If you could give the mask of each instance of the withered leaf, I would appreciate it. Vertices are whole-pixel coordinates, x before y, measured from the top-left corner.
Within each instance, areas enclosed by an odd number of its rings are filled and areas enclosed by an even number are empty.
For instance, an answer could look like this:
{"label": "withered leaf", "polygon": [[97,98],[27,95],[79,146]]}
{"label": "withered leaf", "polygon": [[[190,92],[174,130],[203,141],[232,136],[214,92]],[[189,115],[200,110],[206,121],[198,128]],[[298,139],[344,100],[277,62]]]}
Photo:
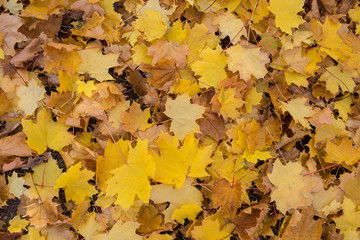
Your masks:
{"label": "withered leaf", "polygon": [[200,126],[200,131],[206,135],[207,135],[213,138],[214,140],[219,141],[226,138],[226,135],[225,130],[226,132],[225,123],[223,117],[216,115],[218,114],[212,113],[204,113],[202,118],[197,121]]}
{"label": "withered leaf", "polygon": [[139,68],[143,71],[150,73],[147,77],[148,82],[159,90],[168,91],[171,85],[173,85],[176,80],[180,77],[178,73],[178,70],[173,60],[168,60],[166,59],[159,62],[154,66],[153,66],[149,64],[141,64]]}
{"label": "withered leaf", "polygon": [[234,221],[237,225],[236,231],[238,233],[242,240],[251,240],[255,238],[255,235],[257,231],[262,223],[269,210],[267,205],[265,204],[260,203],[260,204],[255,205],[242,210],[239,214],[235,216]]}
{"label": "withered leaf", "polygon": [[134,92],[139,96],[144,96],[146,95],[148,91],[147,90],[146,82],[145,80],[139,72],[138,70],[134,70],[130,69],[128,73],[127,81],[131,83],[133,86]]}
{"label": "withered leaf", "polygon": [[314,216],[315,212],[313,207],[309,207],[299,212],[297,209],[292,216],[281,238],[281,239],[286,240],[316,240],[321,239],[322,229],[322,220],[318,219],[319,220],[314,220]]}
{"label": "withered leaf", "polygon": [[224,216],[233,216],[241,205],[241,195],[242,191],[241,184],[240,182],[232,183],[231,183],[227,180],[223,178],[215,182],[215,183],[213,187],[212,197],[214,204],[215,207],[221,207],[222,213],[223,211]]}

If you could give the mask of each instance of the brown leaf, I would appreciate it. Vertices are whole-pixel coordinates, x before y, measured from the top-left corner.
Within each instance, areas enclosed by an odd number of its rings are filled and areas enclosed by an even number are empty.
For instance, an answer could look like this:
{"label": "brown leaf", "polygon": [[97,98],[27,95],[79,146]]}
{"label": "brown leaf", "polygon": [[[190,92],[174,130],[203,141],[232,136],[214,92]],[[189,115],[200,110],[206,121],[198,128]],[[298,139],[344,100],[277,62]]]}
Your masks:
{"label": "brown leaf", "polygon": [[53,14],[46,20],[41,20],[34,18],[27,18],[27,19],[26,23],[19,28],[19,31],[29,38],[34,38],[39,37],[43,32],[49,38],[54,38],[58,35],[63,18],[63,17],[59,15]]}
{"label": "brown leaf", "polygon": [[159,62],[160,60],[165,59],[173,59],[177,67],[182,68],[184,67],[187,62],[187,60],[186,55],[190,54],[190,51],[188,46],[168,41],[159,41],[154,45],[148,48],[148,55],[154,56],[153,57],[152,65],[153,63],[153,65]]}
{"label": "brown leaf", "polygon": [[202,118],[197,121],[197,122],[200,126],[200,131],[205,134],[213,138],[214,140],[219,141],[226,138],[226,134],[225,131],[226,131],[224,119],[220,116],[214,113],[204,113]]}
{"label": "brown leaf", "polygon": [[13,57],[9,62],[11,64],[16,67],[23,67],[24,62],[27,61],[32,60],[41,50],[41,40],[38,38],[33,38],[24,49]]}
{"label": "brown leaf", "polygon": [[135,70],[130,69],[126,80],[130,82],[133,86],[134,92],[139,96],[144,96],[148,93],[145,80],[139,72],[138,70],[133,71]]}
{"label": "brown leaf", "polygon": [[147,77],[148,82],[159,90],[168,91],[171,85],[179,78],[179,73],[178,75],[177,69],[173,60],[162,60],[159,62],[154,66],[153,66],[149,64],[141,64],[139,68],[143,71],[150,73]]}
{"label": "brown leaf", "polygon": [[31,150],[25,142],[26,138],[25,134],[23,132],[19,132],[19,133],[0,139],[0,159],[4,157],[14,156],[29,156],[33,155]]}
{"label": "brown leaf", "polygon": [[5,175],[0,175],[0,207],[4,206],[5,205],[7,200],[12,197],[12,195],[9,191],[9,189],[6,183]]}
{"label": "brown leaf", "polygon": [[142,234],[150,233],[156,230],[162,229],[163,227],[163,220],[164,216],[161,214],[159,214],[157,209],[152,205],[142,205],[137,215],[138,222],[141,224],[137,231]]}
{"label": "brown leaf", "polygon": [[234,223],[237,225],[236,230],[242,240],[250,240],[255,239],[255,235],[262,224],[264,219],[266,216],[269,210],[267,205],[265,204],[259,204],[247,208],[242,210],[234,219]]}
{"label": "brown leaf", "polygon": [[12,233],[0,232],[0,240],[17,240],[21,239],[22,234],[20,233]]}
{"label": "brown leaf", "polygon": [[293,214],[281,238],[281,239],[286,240],[316,240],[321,239],[322,229],[322,220],[314,220],[314,214],[315,212],[312,206],[308,208],[303,210],[302,209],[301,214],[297,209]]}
{"label": "brown leaf", "polygon": [[213,189],[212,195],[215,208],[216,207],[221,207],[221,209],[225,217],[228,216],[233,216],[241,205],[241,196],[242,190],[240,181],[232,184],[227,180],[223,178],[215,182]]}

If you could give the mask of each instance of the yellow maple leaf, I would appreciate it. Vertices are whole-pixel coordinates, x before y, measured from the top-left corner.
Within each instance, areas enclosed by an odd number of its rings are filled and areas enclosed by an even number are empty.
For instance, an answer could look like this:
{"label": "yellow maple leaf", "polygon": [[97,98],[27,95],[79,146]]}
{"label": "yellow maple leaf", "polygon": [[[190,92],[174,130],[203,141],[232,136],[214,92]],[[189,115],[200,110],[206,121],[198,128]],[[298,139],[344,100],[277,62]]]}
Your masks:
{"label": "yellow maple leaf", "polygon": [[50,113],[49,113],[43,108],[37,115],[37,120],[34,124],[32,120],[22,119],[23,132],[25,133],[28,139],[26,142],[29,147],[34,150],[39,154],[43,154],[48,147],[57,151],[61,151],[64,146],[69,145],[74,137],[67,132],[68,127],[62,123],[53,121]]}
{"label": "yellow maple leaf", "polygon": [[40,101],[44,99],[45,89],[41,84],[39,80],[31,79],[27,84],[27,86],[19,86],[16,91],[16,95],[18,96],[19,100],[16,105],[22,110],[23,110],[26,115],[32,115],[37,107],[38,107]]}
{"label": "yellow maple leaf", "polygon": [[186,136],[182,147],[180,148],[177,136],[171,136],[167,133],[161,132],[156,143],[160,151],[160,156],[154,155],[154,159],[156,164],[156,170],[154,179],[160,182],[168,184],[174,184],[178,189],[182,186],[187,176],[192,177],[204,177],[210,175],[205,171],[205,167],[212,162],[211,156],[212,150],[210,146],[203,148],[198,147],[199,140],[195,138],[193,133]]}
{"label": "yellow maple leaf", "polygon": [[99,89],[95,86],[94,81],[88,81],[86,82],[79,80],[75,82],[77,86],[77,92],[81,94],[82,93],[84,93],[87,97],[91,98],[93,93],[91,92],[96,90]]}
{"label": "yellow maple leaf", "polygon": [[29,224],[29,221],[25,219],[23,219],[18,215],[17,215],[9,221],[10,226],[8,227],[8,231],[11,233],[20,232],[26,228]]}
{"label": "yellow maple leaf", "polygon": [[9,176],[8,179],[8,184],[9,192],[15,196],[16,197],[20,199],[20,197],[23,193],[25,189],[23,185],[24,185],[25,180],[21,177],[19,178],[17,173],[15,171],[10,178]]}
{"label": "yellow maple leaf", "polygon": [[226,50],[229,55],[228,66],[231,71],[235,73],[235,72],[239,71],[241,78],[247,81],[251,79],[251,75],[256,78],[260,78],[264,77],[267,72],[268,72],[265,66],[270,61],[266,53],[261,52],[260,48],[246,48],[239,45],[235,45]]}
{"label": "yellow maple leaf", "polygon": [[262,160],[264,161],[272,157],[270,153],[270,151],[262,151],[256,150],[251,154],[249,154],[246,150],[243,154],[242,157],[246,159],[249,162],[254,163],[256,164],[258,160]]}
{"label": "yellow maple leaf", "polygon": [[312,116],[316,113],[311,107],[306,105],[308,100],[304,97],[297,97],[299,98],[292,99],[287,102],[288,103],[281,102],[281,104],[284,110],[288,111],[293,118],[295,122],[299,122],[302,126],[306,128],[310,128],[310,124],[306,118],[308,118]]}
{"label": "yellow maple leaf", "polygon": [[149,177],[153,177],[155,172],[155,164],[152,156],[148,154],[147,147],[147,140],[139,140],[134,148],[130,148],[129,151],[128,157],[125,164],[111,171],[114,176],[107,181],[106,196],[113,196],[117,195],[117,199],[115,203],[120,205],[124,209],[129,209],[134,202],[136,196],[145,203],[148,203],[150,195],[151,185],[150,187]]}
{"label": "yellow maple leaf", "polygon": [[304,169],[299,162],[289,162],[284,166],[278,158],[273,165],[273,172],[267,175],[272,184],[276,186],[277,188],[271,192],[271,200],[276,201],[277,208],[284,214],[291,209],[296,209],[308,206],[312,203],[313,197],[311,193],[323,189],[322,180],[320,177],[313,175],[304,176],[302,173]]}
{"label": "yellow maple leaf", "polygon": [[353,92],[354,89],[356,85],[353,79],[353,78],[358,76],[357,72],[354,70],[345,70],[340,67],[340,65],[330,67],[326,68],[326,72],[325,72],[320,76],[319,81],[325,81],[326,83],[326,89],[332,93],[332,94],[336,94],[339,90],[339,86],[343,92]]}
{"label": "yellow maple leaf", "polygon": [[214,86],[212,87],[218,88],[221,81],[227,77],[227,75],[224,69],[226,65],[227,58],[225,54],[221,54],[222,51],[220,47],[218,47],[214,50],[208,47],[200,53],[201,60],[195,62],[190,65],[191,69],[195,72],[196,75],[200,75],[199,82],[200,87],[209,87]]}
{"label": "yellow maple leaf", "polygon": [[150,42],[156,39],[160,38],[166,33],[167,27],[166,23],[162,20],[162,16],[159,12],[148,9],[146,9],[143,15],[138,18],[133,24],[134,28],[144,33],[145,37],[145,39],[149,41]]}
{"label": "yellow maple leaf", "polygon": [[44,200],[44,199],[51,198],[55,196],[58,197],[58,190],[51,187],[56,185],[57,178],[61,175],[62,171],[58,166],[56,161],[51,156],[46,163],[42,163],[32,168],[33,173],[28,173],[24,176],[25,184],[31,188],[25,190],[25,195],[30,199],[38,199],[39,197]]}
{"label": "yellow maple leaf", "polygon": [[336,228],[340,229],[340,233],[344,234],[344,239],[348,240],[355,239],[359,239],[359,234],[357,231],[358,227],[360,227],[360,212],[356,205],[352,202],[352,200],[346,197],[345,196],[342,205],[343,213],[344,214],[339,217],[334,217],[333,220],[334,220],[336,224]]}
{"label": "yellow maple leaf", "polygon": [[279,27],[282,31],[291,35],[292,33],[291,27],[292,28],[296,28],[301,24],[304,22],[304,21],[300,15],[296,14],[301,11],[304,4],[304,0],[289,0],[285,1],[277,0],[270,0],[270,5],[268,8],[275,16],[275,23],[277,27]]}
{"label": "yellow maple leaf", "polygon": [[226,11],[228,12],[223,12],[219,14],[220,15],[216,17],[216,22],[219,26],[219,30],[221,33],[221,38],[225,38],[227,36],[229,37],[231,42],[235,44],[239,41],[241,36],[246,36],[247,34],[245,26],[245,24],[242,20],[231,13],[232,12]]}
{"label": "yellow maple leaf", "polygon": [[190,103],[190,97],[187,95],[180,95],[174,100],[169,99],[166,103],[166,109],[163,113],[172,119],[170,130],[174,132],[180,139],[184,139],[185,135],[191,133],[192,131],[199,132],[199,125],[194,120],[201,118],[203,113],[205,112],[205,108],[199,105]]}
{"label": "yellow maple leaf", "polygon": [[190,220],[194,220],[196,217],[192,218],[193,214],[201,211],[201,203],[203,199],[202,193],[196,188],[192,184],[192,180],[186,180],[181,188],[177,189],[169,185],[164,184],[154,185],[152,188],[150,198],[153,201],[158,204],[166,202],[171,203],[168,207],[163,213],[165,216],[165,222],[168,222],[174,219],[181,223],[187,218]]}
{"label": "yellow maple leaf", "polygon": [[45,70],[49,72],[57,74],[60,70],[68,72],[69,74],[73,74],[77,71],[82,60],[79,55],[75,50],[78,48],[76,45],[67,44],[51,42],[43,45],[45,56]]}
{"label": "yellow maple leaf", "polygon": [[34,227],[28,227],[28,232],[27,234],[22,236],[21,239],[24,240],[44,240],[46,239],[45,236],[41,236],[39,230]]}
{"label": "yellow maple leaf", "polygon": [[101,234],[92,236],[91,240],[117,240],[122,239],[141,240],[142,238],[141,236],[136,234],[136,229],[139,228],[140,224],[138,222],[134,222],[130,221],[124,223],[123,221],[119,220],[112,226],[111,230],[106,233]]}
{"label": "yellow maple leaf", "polygon": [[135,51],[134,52],[133,56],[132,54],[132,59],[135,64],[139,65],[142,63],[151,64],[153,60],[152,61],[153,57],[148,55],[148,47],[143,43],[139,43],[141,44],[136,44],[131,50]]}
{"label": "yellow maple leaf", "polygon": [[70,74],[70,76],[67,72],[60,70],[58,71],[60,85],[57,89],[60,93],[68,91],[75,91],[76,89],[76,85],[75,83],[80,80],[80,78],[79,74],[75,73],[76,74]]}
{"label": "yellow maple leaf", "polygon": [[67,201],[72,200],[78,205],[79,204],[88,197],[90,197],[98,192],[97,191],[94,186],[89,184],[88,181],[94,177],[95,173],[86,169],[80,170],[82,164],[80,162],[75,165],[71,166],[67,171],[61,174],[59,178],[56,180],[56,184],[55,189],[64,188]]}
{"label": "yellow maple leaf", "polygon": [[335,163],[341,163],[345,162],[348,165],[352,165],[356,163],[357,163],[360,158],[360,150],[354,148],[352,142],[349,138],[345,137],[346,138],[342,138],[340,145],[337,145],[329,141],[327,141],[325,149],[326,153],[327,151],[327,157],[326,155],[325,160],[326,162]]}
{"label": "yellow maple leaf", "polygon": [[[211,49],[215,48],[219,42],[219,39],[214,33],[208,34],[209,30],[207,26],[203,23],[201,24],[197,24],[197,23],[190,29],[186,29],[186,36],[184,40],[183,41],[184,44],[188,45],[191,52],[191,53],[188,57],[188,64],[192,63],[199,58],[199,54],[203,52],[203,51],[207,46],[210,50]],[[210,55],[210,53],[206,54],[204,55]]]}
{"label": "yellow maple leaf", "polygon": [[[202,225],[198,226],[195,226],[193,230],[191,232],[192,237],[196,240],[205,240],[203,239],[212,240],[217,240],[221,239],[226,240],[230,240],[232,230],[234,229],[234,225],[232,224],[228,224],[226,225],[223,223],[221,215],[217,214],[215,214],[208,217],[202,221]],[[220,223],[222,222],[223,224]]]}
{"label": "yellow maple leaf", "polygon": [[229,118],[233,118],[234,119],[240,116],[240,113],[238,109],[239,108],[245,103],[244,101],[238,98],[235,98],[236,90],[232,88],[227,89],[225,90],[222,88],[219,93],[218,100],[221,104],[220,113],[225,119]]}
{"label": "yellow maple leaf", "polygon": [[128,157],[129,152],[128,151],[129,142],[122,139],[119,139],[115,144],[109,139],[107,143],[105,149],[104,156],[98,156],[96,163],[96,178],[97,186],[103,191],[105,191],[107,185],[106,182],[109,179],[114,175],[109,172],[125,164],[125,161]]}
{"label": "yellow maple leaf", "polygon": [[88,48],[78,52],[83,62],[79,66],[78,73],[82,74],[87,73],[92,77],[99,81],[113,80],[113,77],[108,73],[108,69],[117,66],[118,64],[117,60],[120,54],[110,53],[106,55],[103,55],[100,49],[90,44],[89,43]]}

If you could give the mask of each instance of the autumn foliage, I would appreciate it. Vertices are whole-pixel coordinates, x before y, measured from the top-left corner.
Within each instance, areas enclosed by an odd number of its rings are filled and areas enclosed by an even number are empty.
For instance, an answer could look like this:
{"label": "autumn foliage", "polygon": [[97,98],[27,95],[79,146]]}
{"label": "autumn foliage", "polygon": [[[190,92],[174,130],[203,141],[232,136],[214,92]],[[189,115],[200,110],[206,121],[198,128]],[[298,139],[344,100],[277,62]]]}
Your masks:
{"label": "autumn foliage", "polygon": [[51,240],[79,239],[92,240],[114,239],[135,240],[145,239],[154,240],[184,239],[207,240],[234,239],[286,239],[293,240],[338,239],[353,240],[360,239],[360,166],[360,103],[359,99],[360,49],[360,7],[356,1],[344,0],[123,0],[0,0],[0,239]]}

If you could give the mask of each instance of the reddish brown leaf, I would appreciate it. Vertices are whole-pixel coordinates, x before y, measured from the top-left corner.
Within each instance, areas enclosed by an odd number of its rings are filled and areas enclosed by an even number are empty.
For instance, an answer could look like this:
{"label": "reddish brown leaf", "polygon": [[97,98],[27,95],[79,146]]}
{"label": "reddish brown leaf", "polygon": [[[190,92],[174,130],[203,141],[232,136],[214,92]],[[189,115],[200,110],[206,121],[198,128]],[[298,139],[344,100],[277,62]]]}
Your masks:
{"label": "reddish brown leaf", "polygon": [[207,135],[213,138],[214,140],[219,141],[226,138],[226,136],[225,131],[226,131],[224,119],[220,116],[214,113],[204,113],[202,118],[197,121],[200,126],[200,131],[206,135]]}
{"label": "reddish brown leaf", "polygon": [[216,207],[220,207],[223,212],[224,216],[233,216],[241,205],[241,194],[242,192],[241,183],[239,182],[233,184],[223,178],[215,182],[213,189],[212,195],[215,208]]}
{"label": "reddish brown leaf", "polygon": [[173,60],[163,60],[159,62],[154,66],[153,66],[149,64],[142,64],[139,68],[143,71],[150,73],[147,77],[148,82],[159,90],[168,91],[170,87],[179,77],[178,71]]}

